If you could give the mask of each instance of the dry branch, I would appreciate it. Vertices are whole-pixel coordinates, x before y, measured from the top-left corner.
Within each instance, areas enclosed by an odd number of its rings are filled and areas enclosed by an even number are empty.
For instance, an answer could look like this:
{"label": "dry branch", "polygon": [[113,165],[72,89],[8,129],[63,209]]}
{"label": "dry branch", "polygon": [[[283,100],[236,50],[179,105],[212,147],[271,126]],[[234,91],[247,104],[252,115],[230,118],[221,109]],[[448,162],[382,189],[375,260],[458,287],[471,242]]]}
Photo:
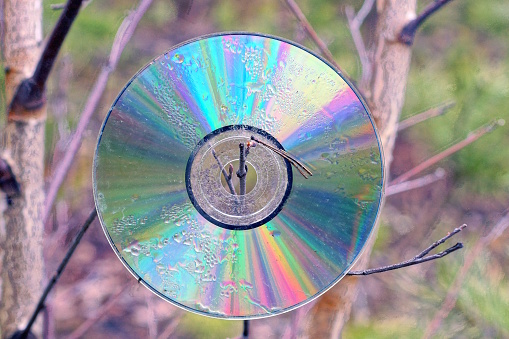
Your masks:
{"label": "dry branch", "polygon": [[82,138],[88,124],[101,98],[107,83],[110,73],[115,69],[121,54],[126,45],[132,36],[138,23],[151,4],[152,0],[142,0],[139,5],[122,23],[114,40],[110,54],[108,64],[103,67],[86,102],[85,107],[81,115],[76,131],[68,148],[61,162],[55,171],[51,179],[43,212],[42,220],[45,224],[48,219],[51,208],[57,195],[58,191],[66,176],[81,145]]}
{"label": "dry branch", "polygon": [[367,80],[371,77],[371,66],[367,51],[365,45],[360,29],[366,17],[371,10],[376,0],[365,0],[361,8],[357,14],[355,14],[353,7],[349,6],[345,7],[345,11],[349,25],[349,28],[356,48],[360,59],[362,71],[361,84],[365,84]]}
{"label": "dry branch", "polygon": [[450,109],[455,106],[455,102],[448,102],[420,113],[410,117],[400,122],[399,121],[398,132],[434,117],[442,115]]}
{"label": "dry branch", "polygon": [[[415,12],[416,0],[400,0],[384,1],[378,0],[376,5],[377,13],[377,28],[372,39],[373,45],[369,52],[372,57],[372,66],[371,77],[360,88],[370,108],[379,131],[384,150],[386,174],[392,160],[392,154],[397,133],[397,126],[404,100],[407,80],[411,57],[411,49],[405,44],[397,43],[399,33],[408,20]],[[321,297],[317,302],[306,319],[298,324],[300,333],[313,338],[340,337],[342,329],[349,317],[352,305],[357,296],[357,277],[348,276]],[[378,225],[375,225],[372,236],[365,245],[364,251],[357,263],[357,267],[366,268],[376,236]]]}
{"label": "dry branch", "polygon": [[442,168],[437,168],[434,173],[426,175],[414,180],[405,181],[398,184],[389,185],[385,191],[385,197],[389,196],[404,192],[418,188],[423,187],[440,180],[445,177],[445,170]]}
{"label": "dry branch", "polygon": [[295,16],[299,23],[301,25],[308,36],[316,45],[319,49],[321,54],[342,74],[347,75],[340,67],[335,61],[331,53],[326,45],[319,37],[301,10],[297,3],[293,0],[285,0],[285,1],[289,8]]}
{"label": "dry branch", "polygon": [[439,328],[442,322],[448,315],[455,306],[462,284],[466,277],[467,272],[469,271],[474,262],[479,256],[483,248],[487,246],[502,235],[505,230],[509,227],[509,213],[506,213],[496,224],[490,232],[489,234],[479,239],[465,257],[465,261],[463,265],[453,281],[441,308],[435,315],[427,327],[423,338],[431,338]]}
{"label": "dry branch", "polygon": [[31,111],[40,108],[45,102],[45,87],[47,79],[62,45],[67,35],[74,20],[79,12],[82,0],[69,0],[60,16],[58,21],[53,29],[51,34],[39,60],[36,69],[31,77],[22,81],[19,86],[15,94],[9,107],[9,118],[14,118],[26,111]]}
{"label": "dry branch", "polygon": [[89,215],[87,219],[80,229],[80,230],[68,251],[54,274],[47,285],[42,295],[39,300],[33,313],[31,317],[23,331],[18,332],[12,336],[18,339],[26,339],[31,332],[31,328],[36,320],[39,313],[44,308],[44,304],[47,297],[49,293],[55,285],[63,272],[66,266],[79,243],[90,225],[95,219],[97,217],[97,213],[95,207]]}
{"label": "dry branch", "polygon": [[435,0],[426,7],[416,18],[412,20],[403,27],[399,36],[399,41],[407,45],[412,45],[416,34],[417,30],[427,18],[444,6],[446,4],[452,0]]}
{"label": "dry branch", "polygon": [[239,179],[240,183],[239,190],[239,195],[243,196],[246,192],[246,178],[247,172],[246,157],[246,153],[245,149],[246,145],[244,143],[240,143],[239,146],[239,168],[236,174]]}
{"label": "dry branch", "polygon": [[463,224],[463,225],[455,229],[442,238],[432,244],[413,258],[409,260],[396,264],[381,267],[373,269],[369,269],[360,271],[351,271],[346,275],[368,275],[394,270],[405,267],[411,266],[438,259],[443,257],[459,249],[463,248],[463,243],[458,243],[452,246],[441,252],[434,255],[426,256],[428,253],[434,249],[465,228],[467,224]]}
{"label": "dry branch", "polygon": [[[235,189],[232,182],[232,174],[230,173],[227,173],[222,163],[218,157],[214,149],[211,150],[212,154],[214,157],[226,181],[229,188],[230,192],[232,195],[236,195]],[[231,172],[230,168],[229,167],[230,172]]]}
{"label": "dry branch", "polygon": [[249,336],[249,320],[244,320],[243,323],[243,330],[242,337],[244,338],[248,338]]}
{"label": "dry branch", "polygon": [[492,131],[495,127],[503,124],[503,121],[495,121],[481,127],[474,131],[469,134],[468,137],[443,151],[440,153],[430,158],[411,169],[390,182],[390,185],[394,185],[403,182],[425,170],[440,161],[446,158],[470,144],[477,140],[485,134]]}

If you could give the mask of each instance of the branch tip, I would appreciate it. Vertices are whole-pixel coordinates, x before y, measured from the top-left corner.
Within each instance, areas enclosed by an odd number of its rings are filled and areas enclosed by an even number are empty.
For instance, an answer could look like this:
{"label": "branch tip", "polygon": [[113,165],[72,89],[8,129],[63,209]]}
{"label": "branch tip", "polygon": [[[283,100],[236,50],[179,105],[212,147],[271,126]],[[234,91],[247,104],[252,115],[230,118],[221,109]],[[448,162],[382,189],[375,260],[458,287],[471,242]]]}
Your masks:
{"label": "branch tip", "polygon": [[341,73],[347,75],[339,66],[335,61],[332,54],[325,43],[322,41],[314,29],[311,25],[302,11],[298,5],[294,0],[285,0],[287,5],[298,21],[301,26],[304,30],[309,38],[313,41],[320,51],[323,56]]}
{"label": "branch tip", "polygon": [[463,248],[463,243],[459,242],[443,251],[433,255],[426,256],[429,252],[465,228],[467,224],[464,224],[450,232],[445,236],[432,244],[427,248],[413,258],[409,260],[396,264],[381,267],[377,268],[359,271],[351,271],[346,274],[351,276],[362,275],[368,275],[394,270],[405,267],[411,266],[438,259],[443,257],[462,248]]}

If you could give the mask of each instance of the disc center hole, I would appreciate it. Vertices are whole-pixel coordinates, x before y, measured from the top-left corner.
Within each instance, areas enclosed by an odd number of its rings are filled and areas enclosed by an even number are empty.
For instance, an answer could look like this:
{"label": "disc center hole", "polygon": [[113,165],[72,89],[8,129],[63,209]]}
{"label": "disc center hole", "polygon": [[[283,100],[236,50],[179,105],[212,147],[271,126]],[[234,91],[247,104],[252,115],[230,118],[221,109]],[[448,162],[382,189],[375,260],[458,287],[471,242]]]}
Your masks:
{"label": "disc center hole", "polygon": [[[246,180],[246,195],[253,190],[257,183],[257,174],[255,168],[246,160],[247,169]],[[230,162],[223,167],[227,174],[229,171],[230,163],[233,167],[233,171],[231,179],[233,185],[237,194],[239,194],[240,190],[240,179],[238,178],[236,173],[239,168],[239,159]],[[220,177],[221,183],[223,187],[227,192],[231,194],[229,186],[222,172],[220,172]]]}

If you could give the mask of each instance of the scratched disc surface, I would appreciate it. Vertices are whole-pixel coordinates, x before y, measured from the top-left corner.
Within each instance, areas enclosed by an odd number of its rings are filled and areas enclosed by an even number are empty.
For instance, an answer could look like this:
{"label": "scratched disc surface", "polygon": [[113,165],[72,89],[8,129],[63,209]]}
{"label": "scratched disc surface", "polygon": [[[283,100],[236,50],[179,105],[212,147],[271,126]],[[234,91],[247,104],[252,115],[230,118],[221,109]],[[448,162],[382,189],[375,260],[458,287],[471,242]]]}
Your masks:
{"label": "scratched disc surface", "polygon": [[[291,310],[312,300],[334,285],[348,272],[365,245],[377,218],[383,193],[383,157],[372,119],[356,91],[333,67],[306,49],[283,39],[253,34],[233,33],[204,37],[179,45],[153,61],[136,74],[118,96],[104,122],[95,154],[93,176],[96,207],[105,233],[115,252],[131,273],[159,296],[176,305],[203,315],[224,318],[260,318]],[[239,143],[247,144],[252,136],[260,141],[247,154],[248,182],[245,195],[240,195],[236,173],[240,159]],[[314,174],[306,179],[276,150],[284,150],[303,163]],[[232,177],[233,194],[225,178],[231,166],[235,168]]]}

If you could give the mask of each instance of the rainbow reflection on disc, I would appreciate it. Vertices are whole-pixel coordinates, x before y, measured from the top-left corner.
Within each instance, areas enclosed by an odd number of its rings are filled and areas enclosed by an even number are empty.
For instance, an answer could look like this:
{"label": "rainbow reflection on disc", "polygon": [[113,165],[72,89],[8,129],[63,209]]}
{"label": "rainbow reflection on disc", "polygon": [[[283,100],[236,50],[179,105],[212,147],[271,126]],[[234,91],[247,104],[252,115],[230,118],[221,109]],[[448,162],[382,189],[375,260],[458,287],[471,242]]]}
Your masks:
{"label": "rainbow reflection on disc", "polygon": [[[279,38],[245,33],[234,33],[204,37],[179,45],[153,61],[134,76],[117,98],[104,122],[95,154],[93,175],[96,206],[105,233],[116,253],[129,270],[156,294],[174,304],[199,314],[222,318],[261,318],[291,310],[312,300],[337,283],[350,269],[368,239],[377,218],[383,193],[383,157],[373,122],[358,95],[334,68],[304,48]],[[311,169],[314,175],[307,180],[285,160],[267,147],[252,148],[247,158],[253,183],[244,197],[232,195],[222,182],[222,169],[239,160],[238,144],[249,140],[252,135],[276,148],[284,149]]]}

